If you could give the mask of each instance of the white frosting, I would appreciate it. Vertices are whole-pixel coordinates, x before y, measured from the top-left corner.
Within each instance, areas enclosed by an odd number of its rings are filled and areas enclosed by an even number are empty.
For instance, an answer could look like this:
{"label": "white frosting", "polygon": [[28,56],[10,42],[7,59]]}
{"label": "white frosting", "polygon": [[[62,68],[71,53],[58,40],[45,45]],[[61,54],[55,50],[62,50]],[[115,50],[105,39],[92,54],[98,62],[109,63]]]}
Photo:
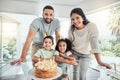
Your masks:
{"label": "white frosting", "polygon": [[49,70],[49,69],[57,67],[57,63],[53,60],[49,59],[51,60],[46,60],[40,61],[35,64],[35,67],[37,67],[37,69],[44,70]]}

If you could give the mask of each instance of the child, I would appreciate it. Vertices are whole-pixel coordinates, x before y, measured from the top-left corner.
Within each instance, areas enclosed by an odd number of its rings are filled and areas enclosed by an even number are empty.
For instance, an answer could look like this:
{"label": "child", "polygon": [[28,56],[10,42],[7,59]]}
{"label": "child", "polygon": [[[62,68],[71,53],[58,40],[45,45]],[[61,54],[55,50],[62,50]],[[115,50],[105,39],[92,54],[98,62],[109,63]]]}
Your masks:
{"label": "child", "polygon": [[58,66],[62,68],[63,72],[62,76],[57,80],[62,80],[62,78],[67,78],[68,77],[67,70],[68,66],[66,65],[70,64],[76,66],[77,64],[77,62],[76,62],[74,57],[70,51],[71,49],[71,42],[67,39],[60,39],[60,41],[59,39],[55,48],[57,51],[55,53],[55,59],[58,64]]}
{"label": "child", "polygon": [[52,58],[53,58],[54,54],[54,52],[56,51],[52,50],[53,43],[54,45],[53,37],[51,36],[46,36],[44,39],[43,44],[43,48],[42,48],[37,51],[37,54],[36,52],[32,58],[32,61],[35,63],[39,61],[40,60],[48,59],[48,60]]}

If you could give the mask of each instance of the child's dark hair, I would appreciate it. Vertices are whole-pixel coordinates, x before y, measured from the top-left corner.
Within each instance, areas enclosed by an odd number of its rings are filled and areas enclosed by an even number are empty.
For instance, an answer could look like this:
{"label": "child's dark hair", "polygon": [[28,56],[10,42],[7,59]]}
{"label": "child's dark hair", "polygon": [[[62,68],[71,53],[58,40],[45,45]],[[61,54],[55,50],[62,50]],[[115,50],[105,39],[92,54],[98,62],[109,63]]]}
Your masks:
{"label": "child's dark hair", "polygon": [[71,41],[69,39],[65,38],[66,39],[59,39],[55,48],[55,50],[56,50],[60,52],[59,49],[59,43],[61,42],[65,42],[67,45],[66,51],[64,52],[70,51],[72,47],[71,45]]}
{"label": "child's dark hair", "polygon": [[46,36],[43,41],[44,43],[44,40],[48,38],[51,39],[51,40],[54,45],[53,37],[51,36]]}

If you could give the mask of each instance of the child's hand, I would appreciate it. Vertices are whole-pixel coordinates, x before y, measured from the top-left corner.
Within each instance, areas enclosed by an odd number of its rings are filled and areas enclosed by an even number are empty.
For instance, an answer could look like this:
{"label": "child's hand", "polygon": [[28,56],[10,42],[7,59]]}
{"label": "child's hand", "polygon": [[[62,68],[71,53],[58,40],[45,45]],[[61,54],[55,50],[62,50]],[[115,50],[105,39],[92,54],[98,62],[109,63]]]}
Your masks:
{"label": "child's hand", "polygon": [[54,58],[50,58],[53,60],[55,60],[55,57],[52,57]]}
{"label": "child's hand", "polygon": [[39,60],[37,61],[49,60],[52,58],[39,58]]}
{"label": "child's hand", "polygon": [[63,53],[58,54],[62,57],[65,56]]}
{"label": "child's hand", "polygon": [[69,61],[70,64],[76,66],[78,65],[78,63],[74,61]]}
{"label": "child's hand", "polygon": [[77,66],[79,64],[76,62],[75,61],[74,66]]}
{"label": "child's hand", "polygon": [[46,60],[50,60],[52,58],[43,58]]}

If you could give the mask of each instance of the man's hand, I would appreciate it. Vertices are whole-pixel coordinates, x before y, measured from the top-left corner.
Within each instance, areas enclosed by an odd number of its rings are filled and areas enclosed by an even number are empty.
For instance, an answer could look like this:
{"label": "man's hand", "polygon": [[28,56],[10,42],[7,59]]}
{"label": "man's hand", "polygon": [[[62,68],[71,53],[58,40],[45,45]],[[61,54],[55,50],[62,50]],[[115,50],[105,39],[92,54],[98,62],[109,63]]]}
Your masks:
{"label": "man's hand", "polygon": [[22,58],[15,60],[10,63],[12,65],[19,64],[26,61],[26,59],[25,58]]}

